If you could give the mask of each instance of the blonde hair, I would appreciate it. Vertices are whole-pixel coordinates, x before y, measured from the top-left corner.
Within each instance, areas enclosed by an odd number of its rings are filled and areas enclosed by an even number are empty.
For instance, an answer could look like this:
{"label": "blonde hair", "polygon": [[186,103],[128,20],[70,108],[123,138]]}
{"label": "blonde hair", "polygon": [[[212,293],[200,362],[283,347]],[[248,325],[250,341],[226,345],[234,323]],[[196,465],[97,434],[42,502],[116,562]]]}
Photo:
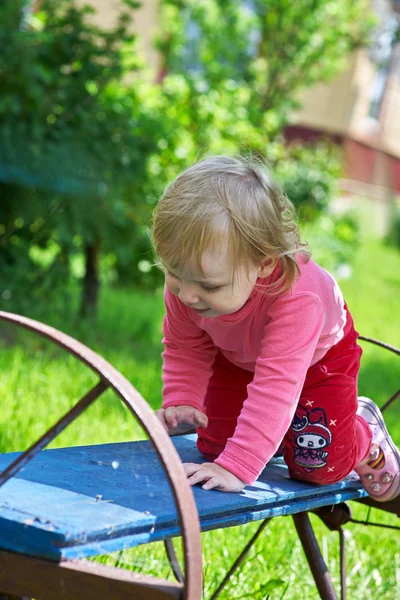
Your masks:
{"label": "blonde hair", "polygon": [[216,156],[202,160],[185,170],[167,187],[154,212],[153,218],[152,241],[157,256],[161,263],[171,269],[181,270],[187,264],[194,264],[203,274],[201,262],[204,252],[218,249],[222,243],[227,242],[229,255],[232,261],[233,271],[240,265],[257,264],[266,257],[273,261],[279,261],[281,268],[279,279],[268,286],[268,293],[279,293],[289,290],[294,283],[299,272],[295,254],[300,254],[306,262],[310,258],[310,253],[306,244],[301,243],[293,205],[278,184],[274,182],[262,161],[240,157]]}

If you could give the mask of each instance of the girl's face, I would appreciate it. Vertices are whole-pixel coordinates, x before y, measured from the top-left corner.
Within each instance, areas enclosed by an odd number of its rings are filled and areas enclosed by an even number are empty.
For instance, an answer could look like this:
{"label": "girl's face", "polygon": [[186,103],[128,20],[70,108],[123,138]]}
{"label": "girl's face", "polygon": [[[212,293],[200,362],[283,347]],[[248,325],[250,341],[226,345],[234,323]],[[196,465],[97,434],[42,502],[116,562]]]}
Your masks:
{"label": "girl's face", "polygon": [[202,266],[204,273],[187,267],[180,271],[166,271],[166,285],[169,291],[178,297],[182,303],[205,318],[211,318],[234,313],[244,306],[254,288],[258,277],[267,277],[274,269],[277,262],[266,259],[258,265],[250,265],[248,269],[243,264],[236,270],[235,281],[233,281],[233,271],[226,248],[217,251],[205,253],[202,258]]}

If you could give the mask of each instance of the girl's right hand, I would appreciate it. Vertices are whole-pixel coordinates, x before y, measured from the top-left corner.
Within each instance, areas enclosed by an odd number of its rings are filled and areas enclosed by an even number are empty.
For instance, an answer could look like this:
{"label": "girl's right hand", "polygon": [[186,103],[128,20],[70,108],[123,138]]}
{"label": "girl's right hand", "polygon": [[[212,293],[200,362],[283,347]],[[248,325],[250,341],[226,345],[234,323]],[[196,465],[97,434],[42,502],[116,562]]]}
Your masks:
{"label": "girl's right hand", "polygon": [[175,406],[164,409],[162,408],[156,411],[156,415],[159,419],[168,433],[172,435],[192,430],[197,427],[207,428],[208,420],[206,414],[191,406],[181,405],[183,406]]}

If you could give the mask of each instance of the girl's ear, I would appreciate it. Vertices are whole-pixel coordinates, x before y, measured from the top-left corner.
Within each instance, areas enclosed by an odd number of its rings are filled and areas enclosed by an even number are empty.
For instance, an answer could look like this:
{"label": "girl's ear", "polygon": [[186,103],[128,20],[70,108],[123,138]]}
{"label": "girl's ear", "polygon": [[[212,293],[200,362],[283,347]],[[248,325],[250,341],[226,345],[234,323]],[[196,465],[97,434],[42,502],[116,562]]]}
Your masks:
{"label": "girl's ear", "polygon": [[278,260],[277,258],[272,259],[267,257],[264,257],[259,264],[258,275],[259,278],[265,278],[269,276],[274,270],[277,264]]}

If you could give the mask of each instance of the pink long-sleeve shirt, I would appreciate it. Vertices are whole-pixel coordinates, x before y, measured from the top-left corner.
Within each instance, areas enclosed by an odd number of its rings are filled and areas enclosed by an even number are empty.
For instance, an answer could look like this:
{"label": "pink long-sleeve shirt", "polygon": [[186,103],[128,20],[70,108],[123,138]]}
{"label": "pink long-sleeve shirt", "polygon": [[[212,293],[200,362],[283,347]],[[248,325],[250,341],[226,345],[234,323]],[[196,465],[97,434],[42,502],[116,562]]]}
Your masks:
{"label": "pink long-sleeve shirt", "polygon": [[[313,261],[304,262],[298,259],[300,274],[290,292],[279,295],[271,295],[255,288],[244,306],[235,313],[207,319],[184,305],[176,296],[165,290],[166,315],[164,321],[163,384],[163,407],[189,405],[202,410],[213,363],[218,349],[232,363],[255,374],[253,380],[247,389],[248,395],[243,405],[234,434],[227,442],[224,450],[215,461],[247,484],[253,483],[278,448],[292,420],[308,368],[320,360],[333,345],[342,339],[346,316],[342,294],[333,277]],[[279,273],[276,269],[269,279],[274,280]],[[260,280],[259,284],[268,284],[268,280]]]}

